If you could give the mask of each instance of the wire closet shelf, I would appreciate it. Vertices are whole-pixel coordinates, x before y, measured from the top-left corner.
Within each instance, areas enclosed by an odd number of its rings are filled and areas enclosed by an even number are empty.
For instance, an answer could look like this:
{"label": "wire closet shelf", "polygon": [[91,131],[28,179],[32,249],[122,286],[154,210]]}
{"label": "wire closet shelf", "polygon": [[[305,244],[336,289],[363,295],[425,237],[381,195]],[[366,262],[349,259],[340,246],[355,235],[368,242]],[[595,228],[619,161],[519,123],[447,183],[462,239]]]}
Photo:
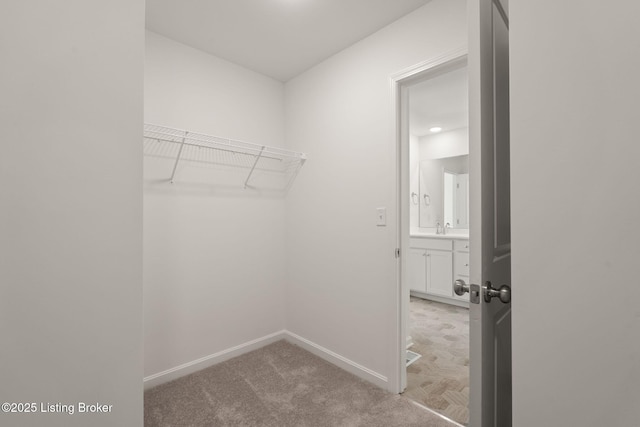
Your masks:
{"label": "wire closet shelf", "polygon": [[305,154],[275,147],[251,143],[152,124],[144,124],[145,154],[154,157],[175,158],[169,182],[173,183],[180,163],[185,162],[205,163],[244,170],[243,181],[243,188],[254,188],[250,184],[252,177],[261,176],[278,176],[285,190],[289,187],[307,158]]}

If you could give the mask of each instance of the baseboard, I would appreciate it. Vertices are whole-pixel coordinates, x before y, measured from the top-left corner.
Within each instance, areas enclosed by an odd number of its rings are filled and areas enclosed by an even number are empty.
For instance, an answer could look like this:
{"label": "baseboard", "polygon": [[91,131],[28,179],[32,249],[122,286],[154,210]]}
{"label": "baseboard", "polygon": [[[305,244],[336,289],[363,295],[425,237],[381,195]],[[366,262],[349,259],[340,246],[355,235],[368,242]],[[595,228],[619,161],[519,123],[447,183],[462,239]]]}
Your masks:
{"label": "baseboard", "polygon": [[143,381],[145,390],[206,368],[265,346],[272,343],[286,338],[286,331],[282,330],[247,342],[239,345],[198,359],[155,374],[145,377]]}
{"label": "baseboard", "polygon": [[289,342],[298,345],[311,353],[355,375],[384,389],[388,389],[388,378],[345,357],[338,354],[289,331],[284,330],[284,338]]}
{"label": "baseboard", "polygon": [[442,297],[435,295],[413,290],[411,290],[410,293],[411,296],[415,296],[419,298],[429,300],[446,304],[453,305],[466,308],[469,308],[469,301],[459,300],[454,298]]}
{"label": "baseboard", "polygon": [[144,377],[144,390],[148,389],[198,371],[260,348],[280,340],[284,339],[293,344],[297,345],[315,355],[351,373],[384,389],[388,388],[388,378],[351,360],[287,330],[282,330],[265,336],[201,358],[152,375]]}

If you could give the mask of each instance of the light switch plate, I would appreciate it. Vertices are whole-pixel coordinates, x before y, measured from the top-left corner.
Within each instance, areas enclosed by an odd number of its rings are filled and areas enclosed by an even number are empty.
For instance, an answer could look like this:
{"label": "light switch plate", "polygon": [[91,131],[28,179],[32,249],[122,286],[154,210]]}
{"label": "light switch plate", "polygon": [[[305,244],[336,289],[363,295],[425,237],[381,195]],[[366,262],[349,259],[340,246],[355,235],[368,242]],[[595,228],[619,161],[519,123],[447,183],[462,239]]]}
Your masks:
{"label": "light switch plate", "polygon": [[386,226],[386,209],[385,207],[381,207],[376,209],[377,219],[377,226]]}

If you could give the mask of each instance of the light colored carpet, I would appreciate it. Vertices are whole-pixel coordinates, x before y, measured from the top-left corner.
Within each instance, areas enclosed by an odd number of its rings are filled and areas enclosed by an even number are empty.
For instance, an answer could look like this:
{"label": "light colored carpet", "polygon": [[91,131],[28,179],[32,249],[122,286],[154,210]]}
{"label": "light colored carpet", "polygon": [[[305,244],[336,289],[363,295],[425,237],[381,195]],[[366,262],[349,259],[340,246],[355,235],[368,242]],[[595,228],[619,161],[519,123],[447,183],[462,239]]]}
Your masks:
{"label": "light colored carpet", "polygon": [[144,398],[145,427],[236,426],[313,427],[328,426],[407,427],[412,426],[453,427],[453,424],[430,412],[417,406],[402,396],[389,393],[356,377],[296,346],[284,341],[279,341],[271,345],[146,391]]}
{"label": "light colored carpet", "polygon": [[469,366],[469,309],[411,297],[410,304],[410,334],[414,342],[411,350],[423,356],[407,367],[407,387],[403,395],[432,409],[461,424],[468,424]]}

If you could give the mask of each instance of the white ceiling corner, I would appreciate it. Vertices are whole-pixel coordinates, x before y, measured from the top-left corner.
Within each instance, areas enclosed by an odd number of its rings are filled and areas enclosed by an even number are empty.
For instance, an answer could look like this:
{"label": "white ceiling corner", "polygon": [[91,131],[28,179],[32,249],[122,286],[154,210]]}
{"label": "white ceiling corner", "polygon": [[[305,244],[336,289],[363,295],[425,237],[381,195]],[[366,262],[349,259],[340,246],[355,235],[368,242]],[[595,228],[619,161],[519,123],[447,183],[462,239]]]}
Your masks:
{"label": "white ceiling corner", "polygon": [[429,2],[431,0],[181,0],[146,0],[146,27],[150,30],[190,46],[284,82]]}

